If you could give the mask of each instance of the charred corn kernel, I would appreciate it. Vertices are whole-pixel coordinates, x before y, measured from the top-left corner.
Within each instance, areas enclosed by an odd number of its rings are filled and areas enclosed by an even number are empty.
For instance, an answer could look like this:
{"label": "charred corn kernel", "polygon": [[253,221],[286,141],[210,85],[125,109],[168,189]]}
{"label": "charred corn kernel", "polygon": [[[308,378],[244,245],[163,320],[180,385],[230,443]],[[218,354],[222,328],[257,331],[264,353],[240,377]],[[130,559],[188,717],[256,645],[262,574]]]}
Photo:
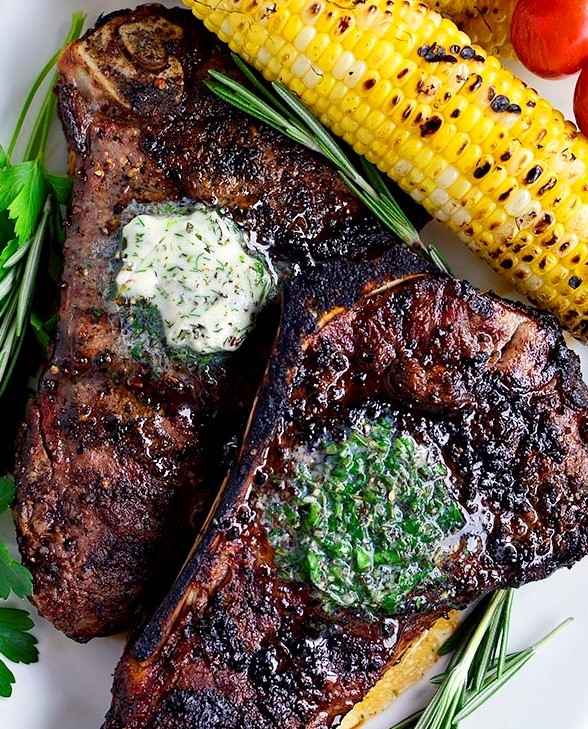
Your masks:
{"label": "charred corn kernel", "polygon": [[455,25],[417,0],[375,0],[362,4],[346,0],[184,0],[210,29],[227,38],[232,48],[272,80],[281,79],[325,123],[394,180],[532,300],[549,309],[578,336],[588,336],[588,141],[542,98],[475,45]]}
{"label": "charred corn kernel", "polygon": [[515,57],[510,40],[510,28],[512,16],[517,0],[490,0],[475,3],[470,0],[430,0],[429,5],[435,10],[448,17],[462,30],[470,37],[472,42],[481,46],[489,53],[502,55],[506,57]]}

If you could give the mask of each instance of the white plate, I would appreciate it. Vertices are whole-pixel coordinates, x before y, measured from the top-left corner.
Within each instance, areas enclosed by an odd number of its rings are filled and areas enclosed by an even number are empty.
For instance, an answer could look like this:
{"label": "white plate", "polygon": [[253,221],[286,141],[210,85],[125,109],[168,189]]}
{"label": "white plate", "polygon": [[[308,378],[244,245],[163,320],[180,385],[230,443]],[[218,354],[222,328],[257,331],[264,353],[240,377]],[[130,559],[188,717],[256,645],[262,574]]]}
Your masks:
{"label": "white plate", "polygon": [[[483,708],[461,725],[466,729],[554,729],[585,729],[588,725],[588,694],[585,681],[585,657],[588,653],[588,559],[570,571],[562,570],[546,581],[525,587],[516,596],[511,644],[513,649],[526,646],[570,614],[577,619],[556,641],[550,644],[509,684]],[[15,729],[98,729],[108,708],[112,671],[124,646],[120,638],[94,640],[84,647],[66,639],[41,618],[37,618],[35,632],[39,639],[40,662],[33,666],[15,666],[17,680],[12,699],[0,701],[0,726]],[[6,145],[22,102],[36,74],[65,35],[72,11],[83,9],[91,24],[98,14],[132,4],[134,0],[0,0],[0,27],[3,33],[0,48],[0,140]],[[438,226],[431,225],[427,232],[430,239],[440,242],[457,274],[484,288],[493,288],[502,294],[508,293],[503,284],[458,241]],[[429,690],[427,684],[421,684],[403,697],[385,714],[369,724],[369,729],[384,729],[419,706]],[[570,116],[573,80],[546,83],[534,78],[530,81],[560,109]],[[5,518],[0,525],[0,537],[13,541],[10,519]],[[574,348],[582,357],[585,374],[588,370],[588,348],[574,343]],[[60,136],[55,136],[55,153],[64,149]]]}

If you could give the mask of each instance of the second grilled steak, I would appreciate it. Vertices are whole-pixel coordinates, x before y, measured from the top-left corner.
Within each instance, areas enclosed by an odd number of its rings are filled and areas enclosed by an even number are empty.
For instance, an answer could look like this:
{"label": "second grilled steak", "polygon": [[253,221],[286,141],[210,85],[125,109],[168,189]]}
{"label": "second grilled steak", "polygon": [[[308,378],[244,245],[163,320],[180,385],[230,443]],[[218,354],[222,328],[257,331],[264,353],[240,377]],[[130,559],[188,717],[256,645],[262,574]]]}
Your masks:
{"label": "second grilled steak", "polygon": [[225,208],[269,250],[274,261],[305,264],[324,257],[366,258],[396,241],[365,212],[328,165],[219,102],[203,85],[210,68],[227,69],[232,65],[227,53],[188,12],[153,5],[103,18],[85,38],[72,44],[60,58],[59,108],[74,159],[75,189],[65,250],[64,287],[54,348],[21,430],[17,469],[19,487],[15,511],[21,553],[34,578],[35,602],[42,614],[71,637],[83,640],[131,626],[149,605],[156,603],[174,579],[237,447],[276,329],[270,310],[240,351],[192,366],[168,356],[157,361],[147,352],[134,353],[125,333],[133,324],[111,295],[123,221],[137,205],[194,200]]}
{"label": "second grilled steak", "polygon": [[281,330],[250,423],[241,455],[228,479],[219,506],[167,599],[143,632],[131,639],[115,675],[114,700],[103,729],[326,729],[334,726],[402,653],[413,634],[450,606],[463,607],[490,590],[544,578],[559,567],[571,565],[588,552],[588,389],[581,379],[578,358],[568,350],[554,318],[474,289],[469,284],[426,270],[406,251],[392,251],[375,264],[327,263],[305,280],[300,278],[287,286]]}

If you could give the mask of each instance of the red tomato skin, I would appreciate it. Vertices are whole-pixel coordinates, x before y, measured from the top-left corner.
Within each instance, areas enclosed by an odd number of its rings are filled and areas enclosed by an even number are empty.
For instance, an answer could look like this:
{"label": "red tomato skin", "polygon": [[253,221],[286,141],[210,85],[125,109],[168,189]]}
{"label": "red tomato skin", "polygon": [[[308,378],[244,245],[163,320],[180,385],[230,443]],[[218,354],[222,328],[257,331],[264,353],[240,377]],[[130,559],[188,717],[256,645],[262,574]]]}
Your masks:
{"label": "red tomato skin", "polygon": [[584,65],[576,84],[573,103],[575,117],[578,126],[584,135],[588,136],[588,66]]}
{"label": "red tomato skin", "polygon": [[588,0],[518,0],[513,15],[511,27],[511,39],[515,50],[522,63],[531,71],[541,77],[551,79],[577,73],[588,58]]}

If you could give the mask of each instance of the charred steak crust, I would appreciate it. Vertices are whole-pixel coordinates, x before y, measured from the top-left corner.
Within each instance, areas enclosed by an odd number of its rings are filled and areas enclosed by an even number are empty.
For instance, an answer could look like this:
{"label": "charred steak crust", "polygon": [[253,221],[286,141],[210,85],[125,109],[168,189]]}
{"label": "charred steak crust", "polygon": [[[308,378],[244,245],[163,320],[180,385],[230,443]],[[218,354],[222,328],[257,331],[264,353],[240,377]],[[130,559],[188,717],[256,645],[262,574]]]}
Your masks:
{"label": "charred steak crust", "polygon": [[151,362],[136,361],[119,336],[126,323],[105,304],[105,293],[113,281],[112,261],[121,244],[117,237],[122,214],[129,204],[191,199],[225,207],[280,260],[305,264],[321,257],[365,258],[396,243],[345,188],[337,174],[316,157],[224,105],[202,84],[211,68],[227,70],[233,66],[226,52],[187,11],[153,5],[105,16],[82,40],[72,43],[59,60],[59,110],[72,153],[75,187],[64,254],[63,288],[57,334],[50,357],[20,431],[16,471],[19,488],[14,512],[23,559],[34,575],[35,602],[41,613],[67,634],[81,641],[128,627],[161,598],[173,580],[208,509],[241,436],[277,325],[268,311],[244,348],[199,370],[169,360],[163,373],[154,371]]}
{"label": "charred steak crust", "polygon": [[[409,256],[393,250],[377,263],[330,263],[286,285],[281,329],[238,462],[232,470],[210,522],[166,600],[142,633],[131,639],[115,674],[113,704],[102,729],[234,729],[245,726],[260,729],[321,729],[337,726],[341,717],[402,654],[410,637],[451,606],[463,606],[491,589],[538,579],[585,556],[588,546],[588,390],[581,379],[578,358],[568,350],[553,318],[426,269]],[[268,489],[285,447],[290,451],[321,423],[333,423],[366,402],[395,410],[404,427],[435,437],[451,470],[453,495],[467,519],[442,567],[446,580],[442,587],[425,586],[396,616],[370,618],[348,609],[327,613],[307,586],[280,577],[258,507],[258,496]]]}

